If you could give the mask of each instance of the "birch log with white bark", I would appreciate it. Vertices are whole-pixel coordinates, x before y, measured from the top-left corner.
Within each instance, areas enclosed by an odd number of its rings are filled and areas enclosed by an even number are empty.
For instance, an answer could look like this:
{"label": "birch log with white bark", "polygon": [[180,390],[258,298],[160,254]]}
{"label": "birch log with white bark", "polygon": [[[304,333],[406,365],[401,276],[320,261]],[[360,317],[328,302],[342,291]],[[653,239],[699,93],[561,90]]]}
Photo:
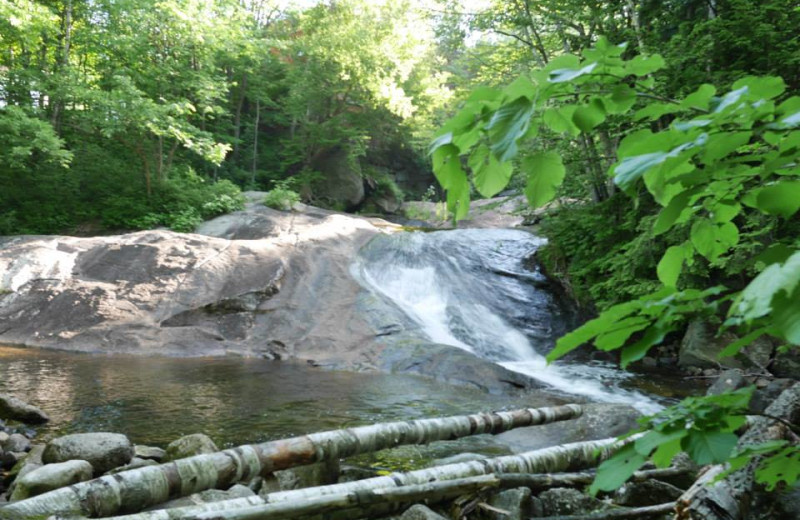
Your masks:
{"label": "birch log with white bark", "polygon": [[101,517],[123,512],[132,512],[176,498],[213,488],[226,489],[235,483],[283,469],[366,453],[401,445],[422,444],[480,434],[495,434],[517,428],[576,418],[582,414],[582,408],[576,404],[549,408],[529,409],[380,424],[316,433],[294,438],[238,447],[210,454],[199,455],[156,466],[135,469],[62,488],[0,508],[0,519],[26,519],[56,514],[71,516]]}
{"label": "birch log with white bark", "polygon": [[[203,513],[196,516],[196,520],[267,520],[279,518],[294,518],[337,511],[348,511],[353,514],[349,518],[363,518],[371,516],[377,506],[392,504],[400,505],[423,501],[429,503],[437,503],[461,495],[473,493],[486,489],[497,488],[500,481],[494,474],[447,481],[437,481],[397,488],[386,488],[367,490],[361,490],[309,498],[301,501],[287,501],[263,504],[241,509],[228,509],[220,511]],[[388,508],[381,507],[378,511],[383,515]]]}
{"label": "birch log with white bark", "polygon": [[[696,481],[694,485],[679,498],[676,508],[678,520],[741,520],[747,516],[755,491],[755,470],[761,458],[756,458],[742,468],[715,483],[716,477],[724,471],[724,467],[720,465],[712,467]],[[766,441],[785,438],[790,431],[786,423],[773,419],[777,418],[794,423],[800,415],[800,383],[796,383],[786,390],[766,409],[765,413],[772,417],[754,417],[749,428],[741,437],[737,446],[742,447],[759,444]]]}
{"label": "birch log with white bark", "polygon": [[230,511],[262,505],[289,502],[298,504],[324,496],[345,494],[354,492],[396,488],[419,485],[437,481],[446,481],[496,473],[501,480],[504,473],[526,473],[567,471],[593,466],[605,459],[627,441],[620,441],[615,438],[575,443],[541,449],[520,454],[445,465],[407,472],[400,472],[378,477],[338,484],[270,493],[265,497],[249,497],[193,506],[146,512],[113,518],[108,520],[164,520],[193,519],[208,512]]}

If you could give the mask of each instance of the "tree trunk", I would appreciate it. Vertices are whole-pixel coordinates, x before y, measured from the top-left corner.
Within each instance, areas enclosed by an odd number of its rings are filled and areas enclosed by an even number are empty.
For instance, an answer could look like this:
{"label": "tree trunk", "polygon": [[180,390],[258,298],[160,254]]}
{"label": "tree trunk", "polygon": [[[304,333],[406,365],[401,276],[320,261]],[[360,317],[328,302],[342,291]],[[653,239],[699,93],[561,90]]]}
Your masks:
{"label": "tree trunk", "polygon": [[[381,424],[311,434],[304,436],[252,445],[247,445],[210,454],[199,455],[156,466],[135,469],[62,488],[0,508],[0,519],[27,518],[57,514],[97,517],[138,510],[178,497],[213,488],[225,489],[236,483],[283,469],[376,451],[400,445],[420,444],[486,433],[496,434],[516,428],[576,418],[582,414],[582,408],[576,404],[550,408],[530,409]],[[564,456],[558,456],[561,452],[553,447],[552,464],[563,463]],[[596,443],[591,443],[583,458],[593,455]],[[385,486],[392,486],[395,480],[383,478],[391,482]],[[492,470],[469,474],[486,474]]]}
{"label": "tree trunk", "polygon": [[611,438],[595,441],[588,441],[541,449],[520,454],[433,467],[414,471],[393,473],[389,475],[338,484],[271,493],[265,497],[247,497],[200,505],[148,512],[113,518],[109,520],[172,520],[195,517],[210,511],[226,511],[254,507],[253,502],[260,500],[262,504],[296,503],[325,496],[339,495],[357,492],[415,486],[437,481],[449,481],[494,473],[500,477],[506,473],[555,472],[582,468],[595,465],[609,456],[626,442]]}
{"label": "tree trunk", "polygon": [[260,100],[256,99],[256,113],[254,125],[254,136],[253,155],[252,159],[251,182],[251,189],[255,189],[255,181],[257,168],[258,150],[259,122],[260,124]]}
{"label": "tree trunk", "polygon": [[236,107],[234,114],[234,138],[232,154],[232,158],[235,164],[238,162],[240,146],[241,128],[241,116],[244,102],[247,83],[247,74],[243,73],[238,95]]}
{"label": "tree trunk", "polygon": [[[713,466],[687,491],[679,498],[677,508],[677,518],[681,520],[741,520],[747,516],[755,491],[754,474],[760,458],[755,458],[744,467],[734,472],[718,482],[714,483],[715,477],[724,471],[724,466]],[[741,448],[747,446],[787,437],[790,431],[786,424],[766,417],[756,417],[747,431],[740,439],[737,447]],[[766,414],[793,422],[800,413],[800,383],[796,383],[790,388],[784,391],[766,410]]]}
{"label": "tree trunk", "polygon": [[330,512],[348,512],[347,518],[367,518],[376,513],[383,515],[392,510],[382,506],[386,504],[402,506],[393,509],[400,509],[405,504],[416,502],[437,503],[460,495],[472,493],[499,486],[499,479],[492,474],[446,481],[437,481],[397,488],[368,489],[337,494],[312,497],[302,500],[271,503],[240,509],[230,509],[214,512],[209,512],[197,515],[197,520],[265,520],[277,518],[294,518]]}
{"label": "tree trunk", "polygon": [[[579,487],[592,484],[597,472],[591,471],[575,473],[543,474],[505,474],[499,475],[501,488],[527,487],[533,491],[543,490],[558,487]],[[635,482],[641,482],[651,479],[661,479],[688,474],[692,469],[687,466],[677,466],[663,469],[636,471],[628,481]]]}

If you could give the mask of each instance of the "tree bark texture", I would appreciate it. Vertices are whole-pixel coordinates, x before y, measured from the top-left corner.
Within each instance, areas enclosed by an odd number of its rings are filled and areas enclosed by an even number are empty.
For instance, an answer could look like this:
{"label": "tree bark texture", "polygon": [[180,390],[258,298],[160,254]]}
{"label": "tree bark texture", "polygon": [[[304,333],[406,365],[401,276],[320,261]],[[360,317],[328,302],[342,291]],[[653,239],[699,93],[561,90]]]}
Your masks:
{"label": "tree bark texture", "polygon": [[213,488],[226,489],[235,483],[283,469],[366,453],[401,445],[424,444],[439,440],[449,440],[477,434],[495,434],[517,428],[576,418],[582,414],[582,408],[576,404],[549,408],[529,409],[380,424],[317,433],[254,445],[246,445],[210,454],[199,455],[156,466],[135,469],[62,488],[0,508],[0,519],[29,518],[54,514],[95,517],[109,516],[121,512],[132,512],[176,498]]}
{"label": "tree bark texture", "polygon": [[[423,501],[430,503],[437,503],[460,495],[473,493],[486,489],[499,487],[499,479],[492,474],[447,481],[437,481],[397,488],[386,488],[354,491],[331,495],[312,497],[299,501],[286,501],[274,503],[267,503],[252,507],[199,514],[196,520],[265,520],[277,518],[295,518],[310,515],[338,511],[347,511],[353,514],[349,518],[368,518],[374,511],[376,505],[391,504],[400,505]],[[387,508],[380,508],[380,513],[384,513]]]}
{"label": "tree bark texture", "polygon": [[501,480],[504,473],[558,472],[594,466],[627,442],[610,438],[596,441],[580,442],[536,450],[520,454],[438,466],[414,471],[393,473],[389,475],[338,484],[270,493],[265,497],[250,497],[234,499],[208,504],[147,512],[113,518],[109,520],[164,520],[193,519],[208,512],[227,511],[254,507],[259,504],[302,503],[322,497],[381,489],[385,490],[468,478],[477,476],[495,474]]}
{"label": "tree bark texture", "polygon": [[[747,517],[756,488],[755,473],[760,458],[756,458],[744,467],[734,472],[718,482],[713,482],[718,475],[724,471],[724,466],[713,466],[703,475],[678,500],[676,518],[680,520],[740,520]],[[788,436],[789,428],[785,423],[766,417],[755,417],[749,428],[739,440],[738,447],[758,444],[766,441],[781,439]],[[766,414],[795,423],[800,413],[800,383],[796,383],[781,394],[766,410]]]}

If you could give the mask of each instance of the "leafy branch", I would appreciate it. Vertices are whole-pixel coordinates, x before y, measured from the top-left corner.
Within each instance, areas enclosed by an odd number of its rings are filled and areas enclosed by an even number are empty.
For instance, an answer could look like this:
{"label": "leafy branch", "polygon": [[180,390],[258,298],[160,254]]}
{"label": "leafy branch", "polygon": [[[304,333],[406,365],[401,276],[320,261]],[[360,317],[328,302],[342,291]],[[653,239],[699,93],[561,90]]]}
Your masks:
{"label": "leafy branch", "polygon": [[[795,346],[800,345],[800,243],[761,242],[751,260],[758,273],[741,292],[719,286],[702,289],[689,288],[683,279],[686,268],[701,260],[718,266],[741,244],[746,216],[754,215],[787,220],[798,214],[800,203],[800,96],[786,97],[784,81],[777,77],[745,77],[734,83],[730,91],[719,96],[715,87],[706,83],[679,101],[656,93],[652,74],[665,65],[660,55],[623,58],[624,45],[615,46],[603,39],[579,56],[565,54],[502,89],[477,88],[431,146],[435,176],[447,191],[447,205],[457,219],[467,215],[471,185],[483,196],[492,196],[506,187],[515,165],[526,177],[525,193],[531,206],[540,206],[552,200],[566,175],[565,164],[557,151],[545,150],[517,159],[520,146],[547,131],[567,139],[588,136],[612,116],[626,116],[626,133],[617,150],[617,161],[607,170],[617,187],[634,197],[644,187],[661,208],[651,227],[654,237],[678,228],[689,229],[688,239],[668,248],[658,263],[656,273],[662,287],[655,292],[608,308],[594,319],[559,339],[548,358],[549,362],[588,342],[602,350],[620,350],[623,367],[640,359],[670,333],[681,329],[689,319],[722,316],[724,329],[734,329],[745,335],[725,349],[723,356],[734,355],[759,336],[767,333]],[[800,457],[797,446],[784,443],[734,452],[752,389],[714,397],[692,398],[644,420],[642,431],[648,432],[601,466],[593,490],[614,489],[650,458],[661,467],[683,450],[701,465],[728,461],[732,468],[759,455],[765,457],[756,476],[769,486],[797,481],[798,473],[784,467]],[[655,131],[648,126],[667,115],[672,120],[669,127]]]}

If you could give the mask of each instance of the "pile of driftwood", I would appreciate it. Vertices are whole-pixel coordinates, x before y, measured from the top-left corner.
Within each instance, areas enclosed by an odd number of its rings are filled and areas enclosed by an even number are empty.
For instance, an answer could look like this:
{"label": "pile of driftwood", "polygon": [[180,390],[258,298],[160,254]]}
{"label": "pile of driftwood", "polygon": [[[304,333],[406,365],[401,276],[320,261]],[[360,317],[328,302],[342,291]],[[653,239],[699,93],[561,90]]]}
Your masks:
{"label": "pile of driftwood", "polygon": [[[525,487],[535,491],[556,487],[586,486],[594,478],[590,469],[619,449],[624,441],[608,439],[562,445],[519,454],[439,466],[343,483],[283,491],[216,502],[143,512],[147,508],[209,489],[221,489],[287,468],[325,462],[402,445],[422,444],[480,434],[495,434],[516,428],[574,419],[583,414],[580,405],[569,405],[551,408],[529,409],[364,426],[239,447],[104,476],[0,507],[0,519],[67,518],[111,518],[118,520],[214,519],[243,520],[304,517],[323,514],[328,518],[369,518],[398,513],[416,503],[433,504],[451,500],[454,517],[465,518],[490,496],[503,489]],[[662,516],[675,510],[681,518],[702,519],[737,518],[744,499],[735,492],[743,477],[734,475],[734,479],[690,490],[676,502],[647,507],[614,509],[595,515],[557,518],[641,518]],[[800,402],[800,384],[796,384],[770,407],[770,415],[785,416],[789,401]],[[759,438],[780,436],[780,422],[765,419],[750,428]],[[634,480],[665,477],[687,471],[685,467],[668,468],[635,473]],[[719,496],[729,497],[721,515],[718,505]],[[753,468],[744,468],[751,480]]]}

